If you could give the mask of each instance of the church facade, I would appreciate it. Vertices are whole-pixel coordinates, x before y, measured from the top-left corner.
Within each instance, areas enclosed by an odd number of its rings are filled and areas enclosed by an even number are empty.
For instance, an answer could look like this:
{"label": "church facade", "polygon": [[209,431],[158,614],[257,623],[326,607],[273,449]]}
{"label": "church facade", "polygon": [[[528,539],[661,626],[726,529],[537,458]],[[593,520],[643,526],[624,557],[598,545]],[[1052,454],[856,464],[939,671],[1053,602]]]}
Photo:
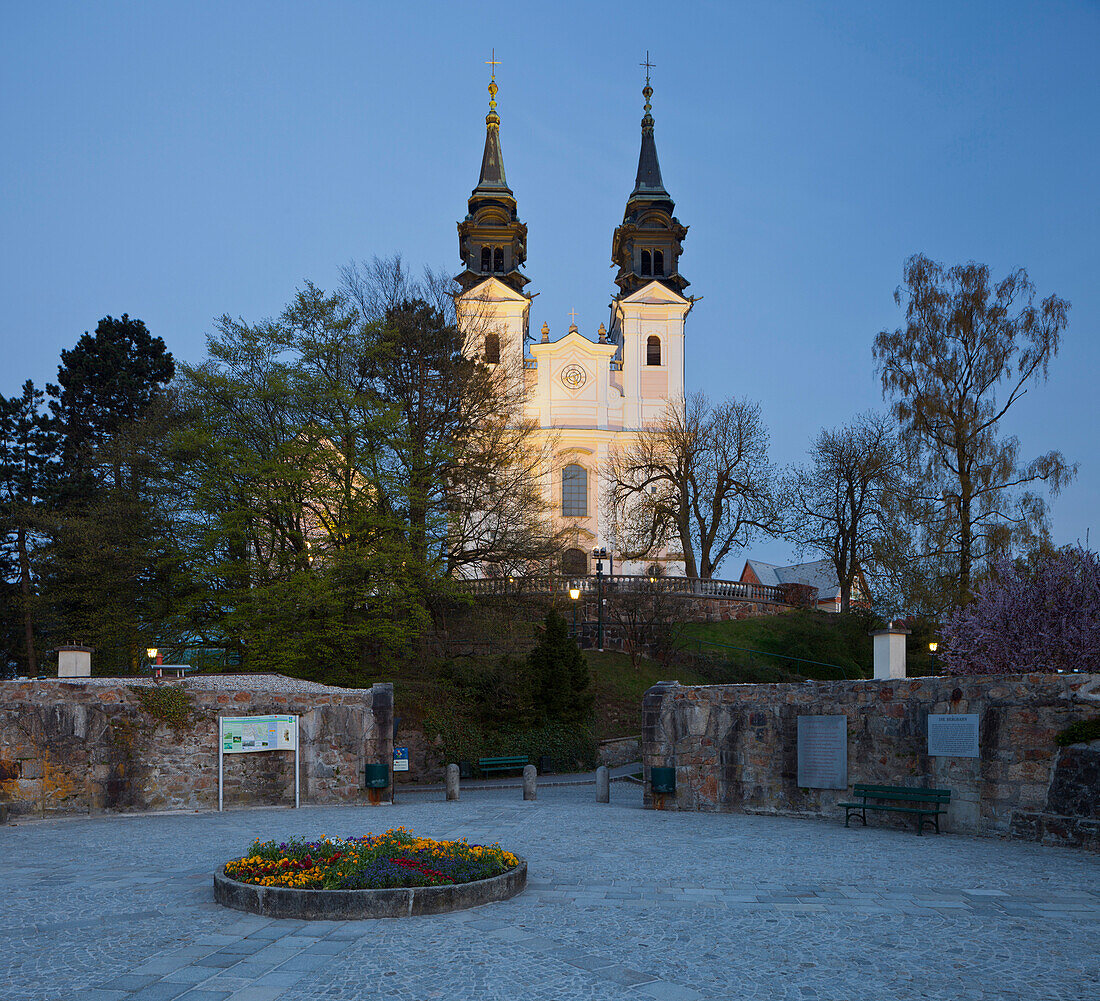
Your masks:
{"label": "church facade", "polygon": [[593,549],[606,549],[614,573],[684,573],[681,553],[664,551],[648,554],[644,560],[626,561],[620,554],[615,521],[604,500],[600,475],[614,449],[626,444],[631,434],[659,419],[669,401],[684,397],[685,321],[695,301],[683,293],[688,284],[678,270],[686,228],[674,216],[675,205],[663,183],[657,154],[650,100],[653,92],[647,76],[636,181],[612,240],[612,261],[618,268],[609,321],[587,336],[573,322],[564,336],[552,341],[545,322],[536,340],[528,330],[533,296],[526,291],[527,226],[520,220],[516,198],[506,179],[500,143],[495,78],[489,83],[490,103],[480,178],[469,198],[467,217],[457,224],[463,271],[455,277],[461,289],[455,300],[459,319],[471,335],[467,350],[477,351],[488,365],[503,366],[523,381],[525,412],[552,445],[550,466],[545,475],[546,499],[553,516],[571,539],[561,569],[568,577],[594,572]]}

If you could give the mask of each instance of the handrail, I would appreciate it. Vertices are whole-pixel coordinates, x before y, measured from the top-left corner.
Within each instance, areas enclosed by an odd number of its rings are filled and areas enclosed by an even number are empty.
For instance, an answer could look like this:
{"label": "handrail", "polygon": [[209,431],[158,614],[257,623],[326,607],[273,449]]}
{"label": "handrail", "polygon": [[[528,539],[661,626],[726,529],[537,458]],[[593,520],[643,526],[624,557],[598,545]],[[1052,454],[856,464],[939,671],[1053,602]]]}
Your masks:
{"label": "handrail", "polygon": [[841,665],[833,664],[782,654],[742,647],[720,642],[698,638],[687,638],[687,642],[696,644],[701,654],[703,644],[718,647],[752,653],[764,656],[777,658],[809,664],[834,668],[842,672],[845,680],[849,680],[846,672],[846,668]]}

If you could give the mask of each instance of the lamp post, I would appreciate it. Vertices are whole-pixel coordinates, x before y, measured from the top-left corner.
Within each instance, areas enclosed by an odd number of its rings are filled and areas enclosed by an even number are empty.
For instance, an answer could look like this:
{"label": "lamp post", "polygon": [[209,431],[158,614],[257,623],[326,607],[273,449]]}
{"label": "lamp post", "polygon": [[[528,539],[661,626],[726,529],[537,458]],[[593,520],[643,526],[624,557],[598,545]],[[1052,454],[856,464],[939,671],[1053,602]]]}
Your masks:
{"label": "lamp post", "polygon": [[162,656],[157,647],[148,647],[146,652],[151,668],[154,664],[158,666],[154,670],[154,675],[159,678],[161,674],[159,666],[162,662]]}
{"label": "lamp post", "polygon": [[573,605],[573,638],[577,639],[577,603],[581,593],[578,587],[572,586],[569,590],[569,595]]}
{"label": "lamp post", "polygon": [[598,614],[597,627],[597,649],[603,652],[603,608],[602,587],[603,575],[602,560],[607,558],[607,551],[605,547],[593,549],[593,557],[597,562],[597,610]]}
{"label": "lamp post", "polygon": [[932,675],[935,676],[936,672],[935,664],[936,660],[936,653],[939,645],[937,641],[932,641],[927,645],[931,655]]}

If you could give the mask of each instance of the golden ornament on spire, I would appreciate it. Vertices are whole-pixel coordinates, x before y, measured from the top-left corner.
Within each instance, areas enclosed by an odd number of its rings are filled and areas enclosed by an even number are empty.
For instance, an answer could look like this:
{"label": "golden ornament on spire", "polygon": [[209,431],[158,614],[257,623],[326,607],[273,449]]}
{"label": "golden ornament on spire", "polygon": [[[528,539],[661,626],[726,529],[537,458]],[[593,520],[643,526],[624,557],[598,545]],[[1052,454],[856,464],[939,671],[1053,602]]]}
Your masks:
{"label": "golden ornament on spire", "polygon": [[491,59],[485,63],[491,67],[491,80],[488,86],[488,90],[490,94],[490,100],[489,104],[490,110],[490,114],[496,114],[496,95],[498,91],[498,87],[495,82],[495,66],[502,64],[495,59],[495,46],[491,51]]}

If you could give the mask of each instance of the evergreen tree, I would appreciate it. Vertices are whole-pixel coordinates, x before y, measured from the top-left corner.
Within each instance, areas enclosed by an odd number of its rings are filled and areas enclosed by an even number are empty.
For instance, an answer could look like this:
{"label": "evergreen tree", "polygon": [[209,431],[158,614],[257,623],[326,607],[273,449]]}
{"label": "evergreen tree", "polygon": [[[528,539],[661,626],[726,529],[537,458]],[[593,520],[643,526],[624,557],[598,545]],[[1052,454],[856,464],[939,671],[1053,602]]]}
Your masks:
{"label": "evergreen tree", "polygon": [[53,423],[42,407],[43,394],[29,379],[23,386],[21,395],[10,398],[0,397],[0,546],[11,553],[10,565],[18,579],[18,618],[21,625],[23,658],[28,676],[35,677],[38,671],[35,616],[37,577],[33,565],[42,540],[42,509],[47,480],[57,444]]}
{"label": "evergreen tree", "polygon": [[543,721],[582,722],[590,714],[594,698],[590,673],[587,660],[570,634],[566,620],[555,609],[548,612],[538,642],[528,657],[528,663],[538,696],[537,705]]}
{"label": "evergreen tree", "polygon": [[64,643],[78,640],[96,648],[96,670],[102,672],[136,670],[150,641],[165,646],[167,637],[156,635],[169,601],[164,567],[167,544],[172,535],[168,521],[172,499],[162,494],[162,449],[167,429],[166,384],[174,375],[174,362],[162,339],[152,337],[143,322],[124,316],[103,318],[92,335],[86,332],[71,350],[62,351],[57,385],[48,387],[59,438],[60,461],[50,489],[49,542],[43,554],[43,601],[49,608],[53,638]]}

